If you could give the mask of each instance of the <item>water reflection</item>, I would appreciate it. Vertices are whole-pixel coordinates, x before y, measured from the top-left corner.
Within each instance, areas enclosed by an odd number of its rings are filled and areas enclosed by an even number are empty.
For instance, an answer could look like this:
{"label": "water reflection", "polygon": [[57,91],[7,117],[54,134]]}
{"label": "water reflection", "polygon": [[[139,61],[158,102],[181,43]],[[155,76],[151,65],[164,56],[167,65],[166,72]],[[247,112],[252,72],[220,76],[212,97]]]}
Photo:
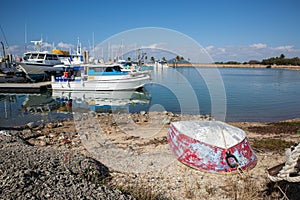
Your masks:
{"label": "water reflection", "polygon": [[151,94],[144,89],[140,91],[84,91],[86,92],[78,91],[67,92],[63,91],[53,91],[52,95],[55,100],[60,103],[60,107],[57,110],[57,112],[65,112],[69,113],[78,112],[83,112],[94,111],[98,113],[113,113],[120,112],[124,113],[137,112],[140,110],[147,110],[150,104],[151,98]]}
{"label": "water reflection", "polygon": [[59,106],[59,103],[55,101],[52,97],[51,92],[47,92],[45,93],[30,94],[10,93],[0,94],[0,127],[18,126],[22,126],[30,122],[46,121],[55,118],[66,117],[64,116],[55,116],[56,110]]}
{"label": "water reflection", "polygon": [[23,126],[30,122],[44,122],[69,118],[73,118],[73,112],[88,112],[90,111],[110,113],[115,112],[130,113],[139,112],[143,110],[147,111],[150,105],[151,99],[151,94],[145,90],[140,91],[119,91],[97,92],[63,92],[49,91],[45,93],[29,94],[4,93],[0,95],[0,127]]}

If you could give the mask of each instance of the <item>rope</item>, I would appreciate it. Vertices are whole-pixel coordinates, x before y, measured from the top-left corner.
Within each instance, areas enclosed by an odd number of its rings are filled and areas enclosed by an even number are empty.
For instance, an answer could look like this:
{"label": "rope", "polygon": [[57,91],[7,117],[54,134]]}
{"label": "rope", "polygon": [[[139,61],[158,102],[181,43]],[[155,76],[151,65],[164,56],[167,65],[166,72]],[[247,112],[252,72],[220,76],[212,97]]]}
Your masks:
{"label": "rope", "polygon": [[[244,173],[240,165],[239,166],[239,162],[235,159],[237,158],[229,152],[228,149],[225,137],[224,130],[222,130],[222,133],[224,145],[226,150],[226,155],[227,153],[226,158],[226,162],[227,160],[227,158],[228,154],[232,155],[235,160],[236,163],[234,164],[237,166],[233,167],[234,169],[235,167],[237,171],[241,177],[244,177]],[[232,167],[229,163],[226,164],[228,164],[231,169]],[[229,171],[231,171],[230,169]]]}
{"label": "rope", "polygon": [[300,169],[296,167],[298,159],[300,159],[300,144],[298,144],[286,150],[286,155],[287,159],[283,167],[276,176],[271,176],[269,173],[268,176],[272,182],[277,182],[283,180],[285,180],[289,182],[300,182]]}

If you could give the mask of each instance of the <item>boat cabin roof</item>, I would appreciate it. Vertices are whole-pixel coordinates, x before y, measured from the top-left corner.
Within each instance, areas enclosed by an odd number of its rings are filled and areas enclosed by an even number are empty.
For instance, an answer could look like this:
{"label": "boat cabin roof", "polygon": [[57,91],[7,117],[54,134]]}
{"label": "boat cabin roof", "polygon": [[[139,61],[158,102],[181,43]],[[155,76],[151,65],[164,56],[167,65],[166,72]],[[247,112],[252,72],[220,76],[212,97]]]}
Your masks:
{"label": "boat cabin roof", "polygon": [[58,54],[47,52],[49,51],[44,51],[42,52],[27,52],[23,54],[25,55],[38,54],[43,54],[46,55],[44,54],[51,55],[56,55]]}

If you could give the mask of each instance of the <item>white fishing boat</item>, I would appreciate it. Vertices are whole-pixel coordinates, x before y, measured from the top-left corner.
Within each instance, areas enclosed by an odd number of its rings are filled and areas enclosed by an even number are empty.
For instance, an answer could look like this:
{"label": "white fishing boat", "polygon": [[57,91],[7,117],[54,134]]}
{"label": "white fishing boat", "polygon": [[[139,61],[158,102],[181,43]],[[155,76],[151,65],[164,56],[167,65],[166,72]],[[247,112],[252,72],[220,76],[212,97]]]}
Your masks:
{"label": "white fishing boat", "polygon": [[40,41],[30,41],[35,44],[34,50],[25,52],[23,58],[21,59],[21,63],[32,66],[33,65],[44,67],[51,67],[55,65],[60,64],[62,63],[58,56],[58,54],[44,50],[42,50],[42,40],[38,40]]}
{"label": "white fishing boat", "polygon": [[31,65],[35,65],[43,67],[51,67],[55,65],[60,64],[62,63],[57,54],[45,51],[37,52],[39,51],[31,51],[25,53],[23,58],[21,62],[22,63]]}
{"label": "white fishing boat", "polygon": [[123,71],[119,65],[91,64],[75,66],[70,65],[70,66],[65,65],[65,71],[62,76],[52,76],[51,81],[51,85],[53,90],[78,91],[104,91],[127,90],[135,90],[142,87],[150,81],[150,72],[146,73],[135,72],[131,71],[129,72]]}
{"label": "white fishing boat", "polygon": [[26,74],[27,78],[33,82],[46,81],[50,80],[50,75],[53,74],[57,73],[59,69],[57,68],[53,68],[54,65],[64,64],[63,63],[59,57],[58,54],[44,50],[42,50],[42,40],[38,41],[30,41],[35,44],[34,50],[25,52],[23,58],[20,58],[18,62],[16,63],[18,64],[17,68],[21,70]]}

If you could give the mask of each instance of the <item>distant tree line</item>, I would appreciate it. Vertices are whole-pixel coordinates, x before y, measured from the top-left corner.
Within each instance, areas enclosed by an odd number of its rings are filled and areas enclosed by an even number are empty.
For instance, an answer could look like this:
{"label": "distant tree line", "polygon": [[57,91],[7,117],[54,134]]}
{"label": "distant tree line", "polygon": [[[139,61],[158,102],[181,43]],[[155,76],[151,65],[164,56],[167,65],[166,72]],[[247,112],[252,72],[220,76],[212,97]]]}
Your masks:
{"label": "distant tree line", "polygon": [[298,57],[290,58],[285,58],[285,55],[283,54],[281,54],[280,57],[273,57],[266,59],[262,60],[261,64],[268,65],[275,65],[273,64],[278,65],[300,65],[300,59]]}
{"label": "distant tree line", "polygon": [[265,59],[261,60],[263,61],[251,60],[247,62],[242,63],[234,61],[222,62],[215,62],[215,64],[254,64],[271,65],[298,65],[299,67],[300,63],[300,58],[296,57],[292,58],[285,58],[285,56],[286,55],[282,54],[278,57],[273,57]]}

